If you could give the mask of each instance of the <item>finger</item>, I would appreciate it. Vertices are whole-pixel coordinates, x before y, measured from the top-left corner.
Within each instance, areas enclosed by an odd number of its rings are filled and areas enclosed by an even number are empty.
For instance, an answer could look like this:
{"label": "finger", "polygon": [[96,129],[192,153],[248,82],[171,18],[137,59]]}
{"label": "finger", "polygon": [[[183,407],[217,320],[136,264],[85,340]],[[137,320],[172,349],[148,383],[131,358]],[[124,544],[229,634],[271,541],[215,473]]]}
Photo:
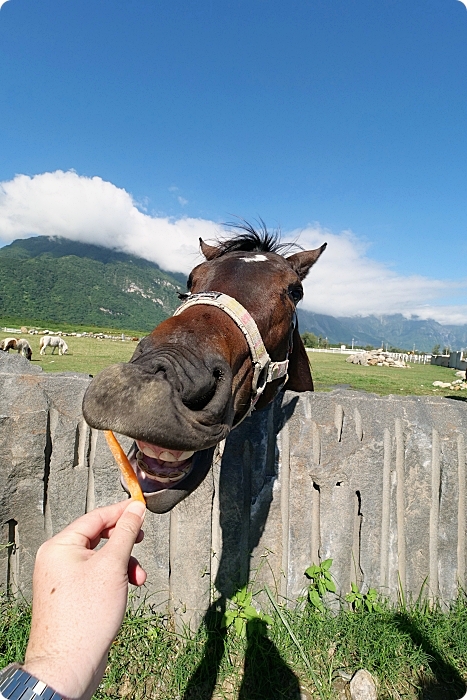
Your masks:
{"label": "finger", "polygon": [[128,505],[129,501],[125,500],[111,505],[96,509],[82,516],[73,522],[61,532],[56,535],[54,539],[62,543],[79,545],[88,547],[89,543],[98,539],[104,530],[114,527],[116,523]]}
{"label": "finger", "polygon": [[109,540],[102,551],[105,552],[105,556],[118,556],[118,558],[125,562],[125,569],[130,556],[131,552],[140,532],[146,511],[145,504],[140,501],[130,500],[129,504],[126,509],[117,522]]}
{"label": "finger", "polygon": [[146,572],[141,566],[135,557],[131,556],[129,561],[128,568],[128,577],[129,581],[132,585],[139,586],[143,585],[145,583],[147,576]]}
{"label": "finger", "polygon": [[[110,539],[111,536],[115,528],[116,527],[112,527],[112,528],[105,529],[101,534],[99,540],[102,538],[103,539]],[[143,540],[144,536],[144,531],[142,530],[141,529],[136,540],[136,544],[140,543]],[[91,543],[91,548],[93,548],[92,545]]]}

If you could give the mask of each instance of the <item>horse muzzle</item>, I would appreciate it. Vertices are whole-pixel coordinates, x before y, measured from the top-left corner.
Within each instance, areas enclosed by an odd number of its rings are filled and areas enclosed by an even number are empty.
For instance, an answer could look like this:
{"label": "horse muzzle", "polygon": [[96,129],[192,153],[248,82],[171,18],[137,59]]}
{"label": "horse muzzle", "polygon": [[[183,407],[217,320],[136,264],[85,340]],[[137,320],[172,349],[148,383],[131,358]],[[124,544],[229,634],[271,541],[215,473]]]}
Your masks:
{"label": "horse muzzle", "polygon": [[[105,369],[93,379],[86,392],[83,401],[83,416],[92,428],[113,431],[133,438],[135,442],[129,456],[151,511],[159,513],[166,512],[197,488],[209,470],[214,446],[226,437],[232,427],[234,412],[231,394],[232,373],[227,363],[222,358],[215,358],[196,373],[191,365],[185,373],[178,368],[176,381],[171,376],[169,364],[161,359],[149,371],[135,362],[114,365]],[[199,376],[198,387],[193,387],[194,374]]]}

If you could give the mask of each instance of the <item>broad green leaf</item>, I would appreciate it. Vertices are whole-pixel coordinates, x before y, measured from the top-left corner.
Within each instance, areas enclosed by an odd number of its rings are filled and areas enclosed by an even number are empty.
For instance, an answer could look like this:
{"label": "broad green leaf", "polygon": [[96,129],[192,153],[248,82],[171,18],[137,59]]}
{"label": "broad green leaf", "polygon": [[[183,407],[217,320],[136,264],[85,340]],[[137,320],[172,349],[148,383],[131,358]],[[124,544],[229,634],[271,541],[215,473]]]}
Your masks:
{"label": "broad green leaf", "polygon": [[234,619],[238,617],[238,615],[237,611],[227,611],[223,616],[222,618],[221,627],[229,627],[232,623]]}
{"label": "broad green leaf", "polygon": [[242,611],[244,615],[247,619],[250,619],[259,618],[259,615],[257,611],[253,606],[249,605],[249,606],[245,607],[243,611]]}
{"label": "broad green leaf", "polygon": [[246,631],[246,625],[245,620],[239,617],[237,617],[234,622],[234,626],[236,633],[240,636],[244,636]]}

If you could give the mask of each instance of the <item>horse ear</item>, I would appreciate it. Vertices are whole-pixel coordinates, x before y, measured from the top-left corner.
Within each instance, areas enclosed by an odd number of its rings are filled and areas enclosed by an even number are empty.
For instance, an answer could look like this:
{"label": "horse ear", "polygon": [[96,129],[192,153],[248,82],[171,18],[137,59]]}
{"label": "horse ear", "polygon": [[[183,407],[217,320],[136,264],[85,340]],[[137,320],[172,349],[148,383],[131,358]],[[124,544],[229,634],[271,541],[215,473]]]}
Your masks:
{"label": "horse ear", "polygon": [[216,256],[218,249],[217,247],[208,245],[200,238],[199,237],[200,248],[202,253],[208,261],[213,259]]}
{"label": "horse ear", "polygon": [[313,383],[308,356],[298,330],[298,325],[296,325],[293,334],[293,347],[292,352],[289,356],[288,379],[285,385],[284,389],[299,392],[310,391],[314,391]]}
{"label": "horse ear", "polygon": [[306,277],[310,269],[327,247],[327,243],[324,243],[321,247],[314,250],[298,252],[286,258],[287,261],[293,266],[302,281]]}

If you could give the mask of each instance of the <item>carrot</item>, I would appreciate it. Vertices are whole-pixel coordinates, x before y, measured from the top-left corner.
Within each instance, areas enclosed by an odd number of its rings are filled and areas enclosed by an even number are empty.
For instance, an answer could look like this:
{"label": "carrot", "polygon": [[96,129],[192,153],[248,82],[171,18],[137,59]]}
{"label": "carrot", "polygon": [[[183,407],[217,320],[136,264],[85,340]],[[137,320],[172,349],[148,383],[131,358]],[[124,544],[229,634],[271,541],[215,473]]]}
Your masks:
{"label": "carrot", "polygon": [[110,430],[103,430],[104,434],[109,447],[124,478],[126,484],[130,493],[131,498],[146,503],[144,496],[135,473],[125,453],[121,447],[113,432]]}

